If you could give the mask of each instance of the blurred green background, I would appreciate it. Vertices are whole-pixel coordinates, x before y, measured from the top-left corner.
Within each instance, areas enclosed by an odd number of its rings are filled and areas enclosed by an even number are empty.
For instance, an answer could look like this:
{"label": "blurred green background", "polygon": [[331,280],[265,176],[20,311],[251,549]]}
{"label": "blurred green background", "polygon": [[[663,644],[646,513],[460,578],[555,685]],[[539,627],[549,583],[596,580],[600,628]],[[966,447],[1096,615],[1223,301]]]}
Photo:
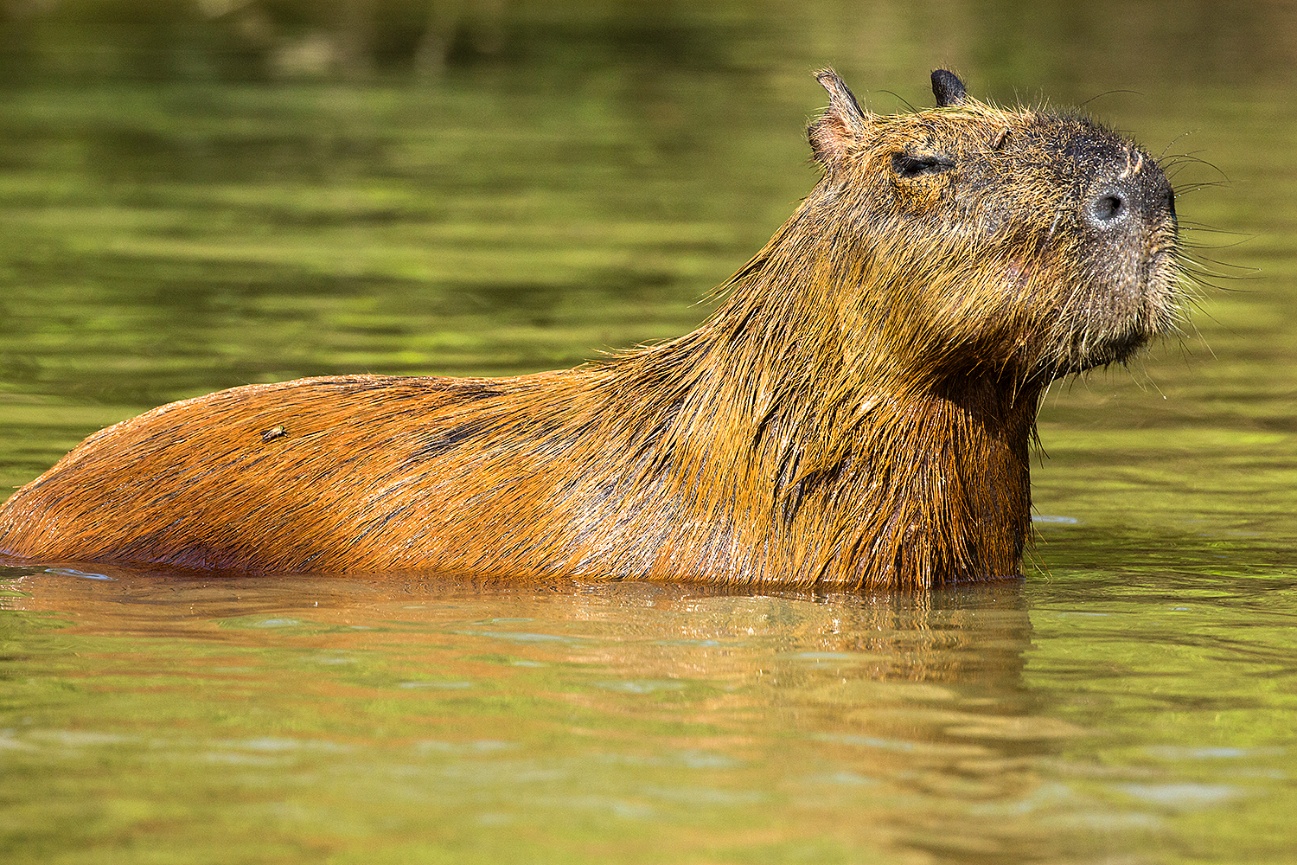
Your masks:
{"label": "blurred green background", "polygon": [[1234,3],[1200,0],[1078,4],[997,0],[891,2],[730,0],[696,3],[683,0],[183,0],[6,0],[3,8],[6,81],[126,79],[156,81],[406,80],[487,67],[530,67],[538,77],[613,65],[624,74],[651,75],[665,69],[691,69],[702,72],[756,70],[771,74],[790,64],[835,61],[895,68],[938,61],[981,73],[983,87],[1023,88],[1039,81],[1085,85],[1119,80],[1127,86],[1154,71],[1165,84],[1177,79],[1243,84],[1263,77],[1270,85],[1292,80],[1294,9],[1282,2]]}

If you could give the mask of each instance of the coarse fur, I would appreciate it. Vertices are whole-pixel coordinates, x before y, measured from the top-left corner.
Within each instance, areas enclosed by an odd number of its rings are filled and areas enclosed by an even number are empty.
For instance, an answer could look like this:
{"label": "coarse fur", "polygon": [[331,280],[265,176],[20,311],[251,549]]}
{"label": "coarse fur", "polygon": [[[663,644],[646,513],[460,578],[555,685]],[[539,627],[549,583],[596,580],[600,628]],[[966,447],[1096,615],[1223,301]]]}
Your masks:
{"label": "coarse fur", "polygon": [[1029,449],[1041,393],[1057,377],[1122,360],[1175,322],[1178,290],[1177,235],[1172,189],[1154,159],[1131,142],[1084,117],[973,101],[950,72],[933,73],[938,108],[889,117],[864,111],[839,77],[820,72],[831,103],[808,131],[823,177],[791,218],[728,284],[725,300],[705,324],[683,337],[566,371],[499,379],[345,376],[242,387],[168,405],[94,434],[0,509],[0,548],[9,555],[51,561],[108,561],[261,572],[442,570],[473,574],[698,580],[737,586],[920,587],[1017,575],[1030,526]]}

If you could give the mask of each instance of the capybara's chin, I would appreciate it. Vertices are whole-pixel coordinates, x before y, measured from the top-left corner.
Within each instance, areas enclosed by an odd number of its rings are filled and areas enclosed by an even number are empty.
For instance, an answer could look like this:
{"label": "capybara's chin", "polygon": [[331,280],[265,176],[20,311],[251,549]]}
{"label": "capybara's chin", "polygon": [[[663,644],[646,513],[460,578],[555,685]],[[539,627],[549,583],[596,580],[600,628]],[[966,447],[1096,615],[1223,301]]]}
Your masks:
{"label": "capybara's chin", "polygon": [[807,132],[823,177],[795,213],[725,287],[719,308],[694,332],[570,370],[504,379],[343,376],[237,388],[155,409],[92,436],[0,508],[0,553],[57,562],[111,561],[258,572],[453,572],[510,576],[695,580],[744,587],[918,588],[1019,575],[1030,528],[1029,449],[1041,394],[1059,376],[1122,360],[1173,326],[1177,308],[1177,231],[1172,188],[1157,162],[1134,142],[1079,114],[995,106],[974,100],[948,70],[932,73],[936,108],[888,117],[865,111],[836,73],[818,74],[831,99]]}
{"label": "capybara's chin", "polygon": [[1179,271],[1174,252],[1175,230],[1173,225],[1156,230],[1156,251],[1150,252],[1140,249],[1120,250],[1107,256],[1094,256],[1100,260],[1091,271],[1094,275],[1065,306],[1057,320],[1058,330],[1073,329],[1060,335],[1056,354],[1052,359],[1046,352],[1041,366],[1053,378],[1084,372],[1094,368],[1126,362],[1151,342],[1174,332],[1180,309]]}

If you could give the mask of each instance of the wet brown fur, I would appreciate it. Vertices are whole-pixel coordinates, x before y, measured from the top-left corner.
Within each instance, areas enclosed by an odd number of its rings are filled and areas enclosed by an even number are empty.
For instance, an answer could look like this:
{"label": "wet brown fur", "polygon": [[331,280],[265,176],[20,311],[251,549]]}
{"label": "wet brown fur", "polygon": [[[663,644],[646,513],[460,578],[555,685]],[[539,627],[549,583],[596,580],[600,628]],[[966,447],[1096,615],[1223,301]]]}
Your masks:
{"label": "wet brown fur", "polygon": [[1161,171],[1144,151],[1087,119],[1022,109],[1002,110],[938,87],[939,108],[893,117],[866,113],[835,74],[824,72],[831,105],[810,127],[811,144],[825,175],[795,214],[729,283],[725,302],[702,327],[676,340],[566,371],[502,379],[348,376],[242,387],[168,405],[99,432],[10,499],[0,513],[0,548],[12,555],[60,561],[148,562],[253,572],[447,570],[468,573],[694,580],[749,586],[916,587],[1017,575],[1029,530],[1028,450],[1041,393],[1058,376],[1121,359],[1173,323],[1176,278],[1174,214],[1121,241],[1093,240],[1076,214],[1096,178]]}

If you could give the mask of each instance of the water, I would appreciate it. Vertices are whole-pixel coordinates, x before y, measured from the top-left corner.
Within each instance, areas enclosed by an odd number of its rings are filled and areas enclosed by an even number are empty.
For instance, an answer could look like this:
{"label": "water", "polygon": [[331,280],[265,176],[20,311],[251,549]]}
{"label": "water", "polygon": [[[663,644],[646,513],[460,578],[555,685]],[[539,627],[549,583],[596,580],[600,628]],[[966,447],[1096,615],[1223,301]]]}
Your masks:
{"label": "water", "polygon": [[922,4],[941,32],[908,5],[811,3],[797,20],[765,6],[716,3],[705,13],[667,4],[652,16],[609,3],[588,14],[519,4],[498,55],[461,46],[440,78],[414,86],[393,66],[369,81],[230,82],[191,44],[163,72],[129,65],[161,54],[42,52],[77,27],[61,18],[31,37],[27,78],[4,93],[0,123],[0,484],[26,483],[92,430],[162,402],[242,383],[338,372],[501,374],[571,365],[605,349],[684,332],[707,313],[693,302],[753,253],[814,182],[800,128],[823,99],[806,70],[831,60],[875,110],[927,104],[926,73],[935,62],[954,62],[976,96],[1081,102],[1155,151],[1196,155],[1216,166],[1185,165],[1177,183],[1228,182],[1183,195],[1178,206],[1200,258],[1223,261],[1185,332],[1131,366],[1053,388],[1039,423],[1045,453],[1034,472],[1038,541],[1024,582],[915,595],[748,596],[656,585],[472,584],[449,577],[235,579],[156,571],[7,569],[0,584],[0,858],[7,862],[1136,862],[1291,862],[1297,774],[1297,478],[1294,181],[1286,162],[1297,140],[1291,49],[1267,34],[1292,31],[1291,12],[1267,7],[1221,16],[1211,4],[1011,8],[1010,4]]}

